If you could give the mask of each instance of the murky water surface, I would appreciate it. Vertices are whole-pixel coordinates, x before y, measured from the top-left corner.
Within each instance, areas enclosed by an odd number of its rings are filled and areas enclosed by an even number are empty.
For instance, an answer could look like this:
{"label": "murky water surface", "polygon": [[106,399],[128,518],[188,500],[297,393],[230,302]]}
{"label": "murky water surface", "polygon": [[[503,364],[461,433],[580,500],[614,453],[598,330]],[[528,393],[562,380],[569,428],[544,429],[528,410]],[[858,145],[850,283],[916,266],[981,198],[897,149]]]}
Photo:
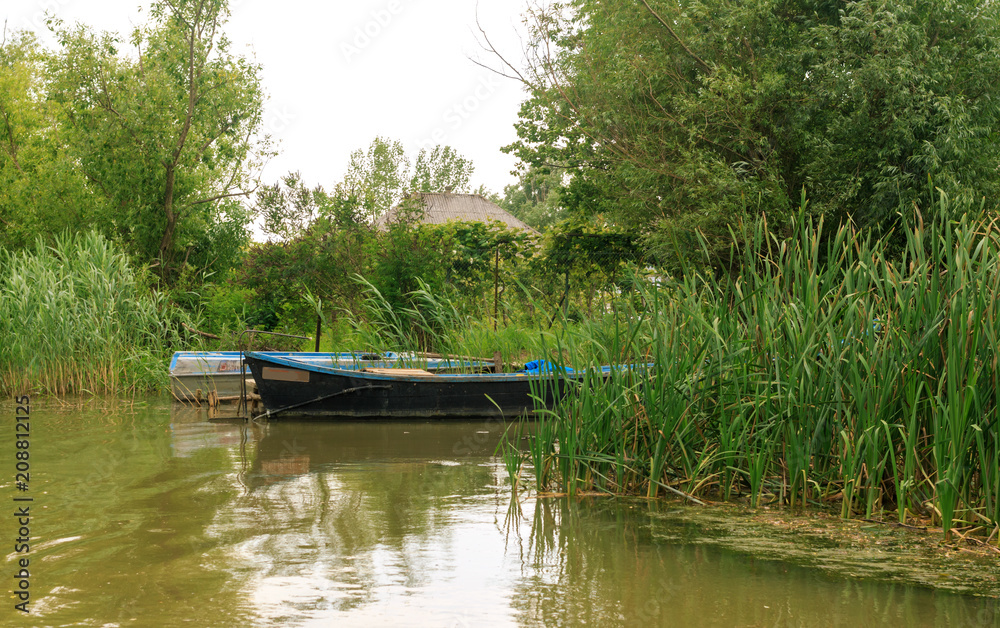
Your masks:
{"label": "murky water surface", "polygon": [[[5,625],[54,626],[872,626],[1000,626],[998,563],[903,547],[902,531],[882,529],[856,546],[757,522],[741,515],[662,502],[607,499],[513,499],[504,467],[494,453],[505,427],[498,423],[273,423],[266,425],[211,421],[201,412],[154,399],[124,408],[112,402],[80,408],[35,400],[31,420],[31,474],[28,492],[19,492],[13,484],[14,446],[8,441],[1,499],[31,495],[30,615],[15,611],[10,594],[0,616]],[[6,549],[6,592],[14,583],[16,522],[6,516],[0,531]],[[0,404],[7,426],[13,425],[14,405]]]}

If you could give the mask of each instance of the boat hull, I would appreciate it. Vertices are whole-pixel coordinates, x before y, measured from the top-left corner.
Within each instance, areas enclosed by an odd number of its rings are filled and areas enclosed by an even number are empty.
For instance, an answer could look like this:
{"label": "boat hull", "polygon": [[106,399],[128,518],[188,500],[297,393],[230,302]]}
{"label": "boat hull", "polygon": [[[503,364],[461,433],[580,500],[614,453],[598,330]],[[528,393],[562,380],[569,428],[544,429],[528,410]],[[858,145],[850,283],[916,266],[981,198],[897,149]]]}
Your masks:
{"label": "boat hull", "polygon": [[510,374],[431,375],[374,373],[296,364],[294,360],[251,353],[246,354],[246,361],[254,377],[259,395],[269,417],[384,419],[441,418],[515,418],[534,413],[537,407],[549,407],[569,387],[575,385],[575,379],[550,375]]}
{"label": "boat hull", "polygon": [[[220,399],[240,396],[244,380],[252,376],[244,364],[241,369],[242,354],[237,351],[181,351],[174,354],[169,367],[172,396],[179,401],[193,401],[207,398],[213,390]],[[390,352],[379,354],[359,352],[325,353],[291,352],[259,352],[271,355],[292,358],[299,362],[324,366],[335,366],[342,369],[355,370],[370,367],[394,368],[400,365],[420,365],[432,370],[465,369],[484,369],[492,366],[483,362],[460,359],[423,359],[411,354],[401,354]]]}
{"label": "boat hull", "polygon": [[213,390],[219,397],[225,397],[239,395],[241,390],[241,381],[249,376],[249,371],[241,367],[241,354],[237,352],[195,352],[175,352],[170,364],[170,375],[171,391],[174,398],[181,401],[192,401],[199,398],[205,399]]}

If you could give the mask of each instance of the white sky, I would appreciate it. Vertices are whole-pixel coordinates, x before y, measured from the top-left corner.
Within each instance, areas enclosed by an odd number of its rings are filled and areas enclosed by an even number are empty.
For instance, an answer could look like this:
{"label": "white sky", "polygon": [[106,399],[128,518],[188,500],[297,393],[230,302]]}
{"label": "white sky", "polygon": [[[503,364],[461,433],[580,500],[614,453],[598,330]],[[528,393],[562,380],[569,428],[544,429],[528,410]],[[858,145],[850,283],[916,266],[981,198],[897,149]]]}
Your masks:
{"label": "white sky", "polygon": [[[513,127],[523,95],[520,85],[473,64],[469,56],[496,65],[477,43],[476,14],[493,42],[514,63],[522,59],[518,36],[525,0],[464,0],[363,0],[320,2],[297,0],[230,0],[232,16],[224,31],[232,42],[232,52],[255,58],[263,67],[262,79],[268,98],[264,127],[279,143],[280,154],[264,168],[263,182],[273,182],[288,171],[300,170],[306,183],[330,188],[342,178],[351,151],[367,147],[377,135],[402,141],[412,161],[420,148],[446,143],[474,162],[473,187],[483,184],[497,193],[513,181],[514,158],[499,151],[517,138]],[[150,0],[1,0],[0,21],[6,20],[8,29],[34,30],[49,44],[43,16],[47,10],[69,23],[78,22],[127,36],[133,26],[145,22]]]}

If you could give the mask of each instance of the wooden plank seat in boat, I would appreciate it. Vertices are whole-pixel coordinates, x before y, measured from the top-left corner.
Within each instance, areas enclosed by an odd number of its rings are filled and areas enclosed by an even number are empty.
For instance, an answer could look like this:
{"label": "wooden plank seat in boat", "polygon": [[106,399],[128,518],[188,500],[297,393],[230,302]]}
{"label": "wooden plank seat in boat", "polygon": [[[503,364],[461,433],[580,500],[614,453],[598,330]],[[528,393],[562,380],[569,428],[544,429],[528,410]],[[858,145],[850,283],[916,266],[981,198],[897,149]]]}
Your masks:
{"label": "wooden plank seat in boat", "polygon": [[365,367],[362,372],[383,375],[397,375],[420,376],[429,376],[433,377],[435,374],[423,369],[409,368],[387,368]]}

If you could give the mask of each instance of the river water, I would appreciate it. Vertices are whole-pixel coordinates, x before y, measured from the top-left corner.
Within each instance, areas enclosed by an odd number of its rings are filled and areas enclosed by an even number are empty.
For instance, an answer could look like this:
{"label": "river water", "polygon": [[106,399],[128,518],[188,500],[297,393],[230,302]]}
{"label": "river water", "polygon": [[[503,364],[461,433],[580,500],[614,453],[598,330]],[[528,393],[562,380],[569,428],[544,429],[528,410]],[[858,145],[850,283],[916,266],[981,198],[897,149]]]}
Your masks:
{"label": "river water", "polygon": [[[17,587],[18,559],[29,559],[28,614],[13,608],[18,601],[8,593],[0,621],[10,626],[742,626],[1000,626],[998,561],[905,546],[906,532],[878,526],[854,545],[761,522],[735,512],[669,502],[604,498],[538,498],[523,491],[514,499],[506,471],[495,453],[505,429],[501,423],[250,423],[209,419],[205,412],[153,398],[129,404],[106,400],[77,405],[34,398],[31,410],[30,482],[19,492],[10,471],[0,485],[9,510],[30,503],[30,551],[16,554],[17,518],[2,518],[7,592]],[[12,427],[16,410],[9,401],[0,407]],[[9,439],[6,465],[13,471],[16,449]]]}

